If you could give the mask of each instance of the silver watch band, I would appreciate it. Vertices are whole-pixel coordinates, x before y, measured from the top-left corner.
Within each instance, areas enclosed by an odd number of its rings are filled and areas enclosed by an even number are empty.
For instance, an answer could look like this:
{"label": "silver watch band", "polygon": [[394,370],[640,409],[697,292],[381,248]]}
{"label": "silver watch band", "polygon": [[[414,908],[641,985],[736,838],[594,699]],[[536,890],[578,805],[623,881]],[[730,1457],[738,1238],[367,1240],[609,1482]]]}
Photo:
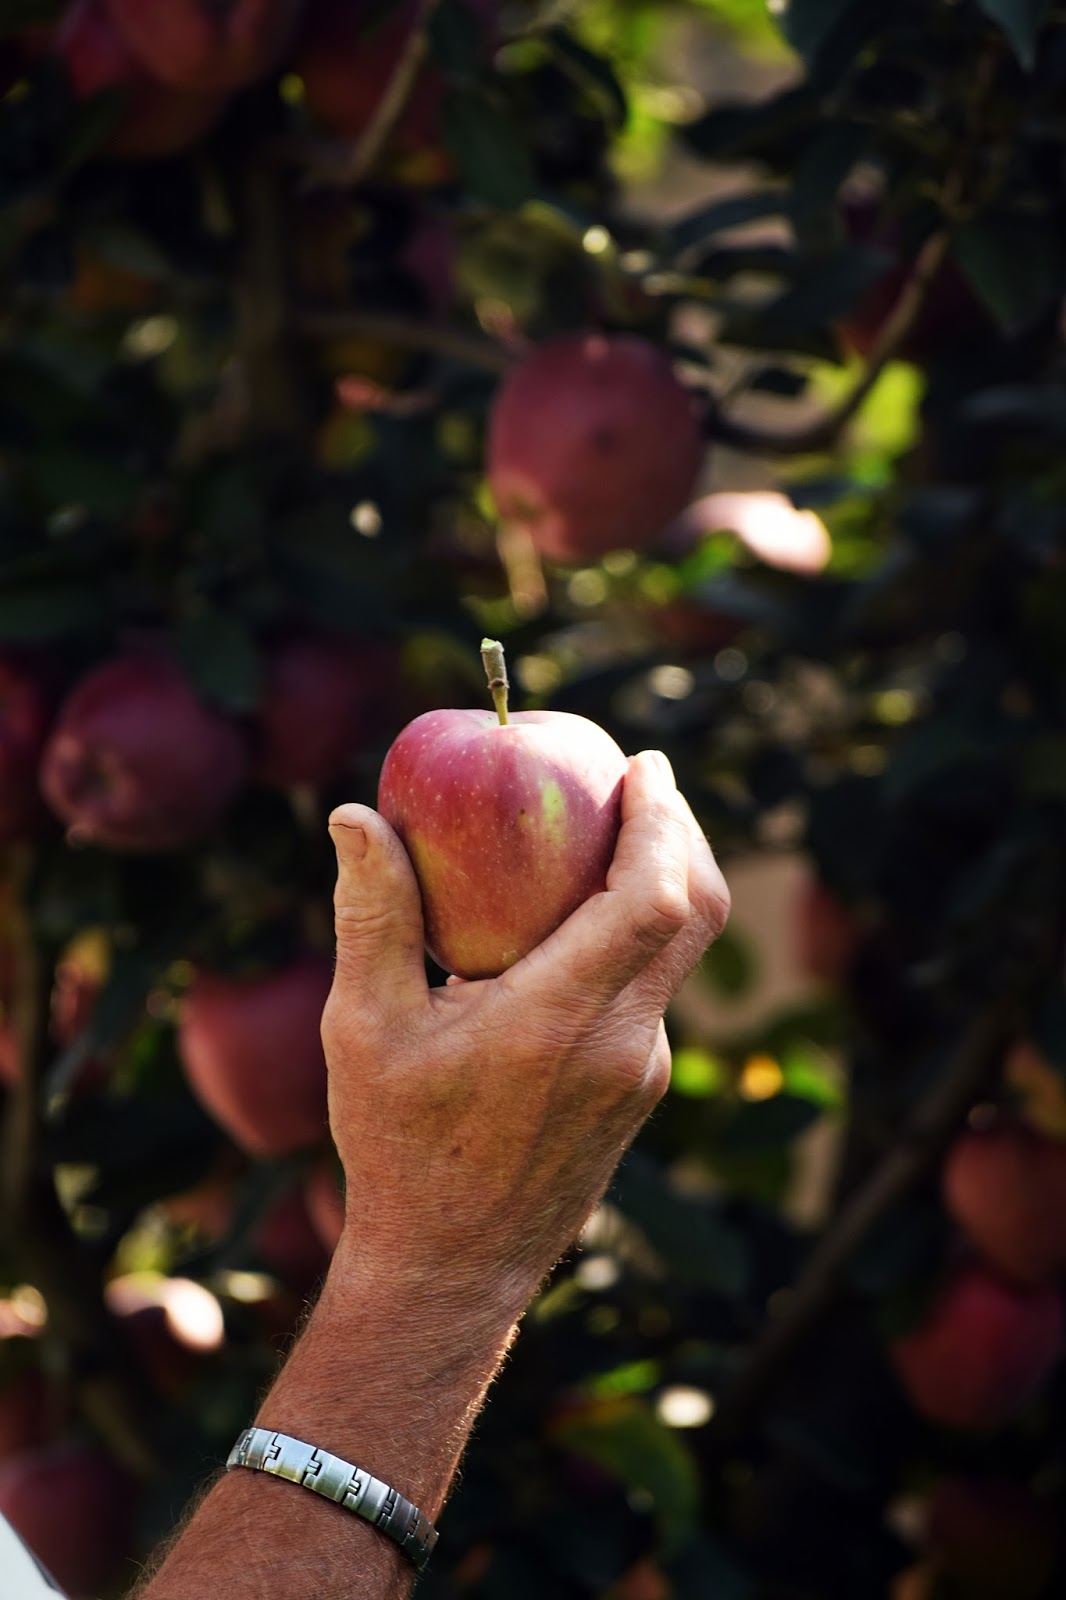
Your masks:
{"label": "silver watch band", "polygon": [[437,1530],[420,1511],[393,1488],[352,1463],[285,1434],[253,1426],[241,1433],[226,1462],[227,1470],[242,1467],[263,1471],[303,1486],[364,1518],[397,1544],[420,1571],[425,1568],[438,1540]]}

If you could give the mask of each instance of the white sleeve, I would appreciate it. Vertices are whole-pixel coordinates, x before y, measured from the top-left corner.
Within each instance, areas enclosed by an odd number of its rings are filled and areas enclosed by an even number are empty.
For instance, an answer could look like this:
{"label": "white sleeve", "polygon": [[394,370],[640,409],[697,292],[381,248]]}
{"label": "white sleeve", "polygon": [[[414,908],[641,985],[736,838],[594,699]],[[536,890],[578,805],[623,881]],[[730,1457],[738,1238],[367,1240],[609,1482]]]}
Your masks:
{"label": "white sleeve", "polygon": [[0,1592],[5,1600],[52,1600],[61,1593],[2,1516],[0,1516]]}

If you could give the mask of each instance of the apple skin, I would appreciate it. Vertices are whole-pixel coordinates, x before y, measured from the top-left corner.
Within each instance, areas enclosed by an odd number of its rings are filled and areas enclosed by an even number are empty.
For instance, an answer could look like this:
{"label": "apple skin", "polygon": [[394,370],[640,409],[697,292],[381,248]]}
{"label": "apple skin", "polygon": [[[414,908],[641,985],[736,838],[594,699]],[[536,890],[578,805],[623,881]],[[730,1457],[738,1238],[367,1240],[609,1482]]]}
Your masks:
{"label": "apple skin", "polygon": [[123,97],[122,113],[116,127],[102,149],[105,155],[126,160],[149,160],[177,154],[198,141],[217,122],[226,101],[217,95],[175,88],[154,78],[136,59],[108,13],[106,0],[73,0],[54,39],[54,50],[63,60],[73,93],[80,100],[108,91],[120,91]]}
{"label": "apple skin", "polygon": [[620,825],[621,792],[628,759],[606,732],[583,717],[548,711],[519,712],[503,727],[493,711],[431,710],[409,723],[389,749],[380,776],[378,808],[398,834],[412,860],[422,893],[427,949],[442,969],[467,979],[496,976],[540,943],[586,899],[604,888]]}
{"label": "apple skin", "polygon": [[382,685],[394,675],[391,653],[379,643],[309,635],[288,639],[275,650],[268,663],[263,697],[256,719],[256,772],[264,781],[287,789],[299,785],[322,785],[340,776],[365,739],[372,737],[381,720]]}
{"label": "apple skin", "polygon": [[302,0],[105,0],[110,16],[130,50],[154,77],[180,89],[223,94],[244,87],[267,74],[281,59],[302,9]]}
{"label": "apple skin", "polygon": [[125,1472],[100,1449],[78,1443],[28,1451],[9,1460],[0,1469],[0,1512],[73,1600],[102,1593],[119,1576],[124,1560],[132,1554],[135,1487]]}
{"label": "apple skin", "polygon": [[131,655],[114,659],[96,668],[77,685],[61,709],[43,757],[40,782],[49,807],[67,823],[73,838],[128,852],[176,849],[205,835],[218,821],[246,775],[246,752],[241,734],[222,715],[201,703],[178,668],[161,657]]}
{"label": "apple skin", "polygon": [[232,980],[207,973],[197,976],[184,999],[178,1031],[178,1047],[188,1081],[203,1106],[245,1152],[258,1156],[281,1155],[323,1142],[326,1136],[326,1069],[320,1034],[321,1015],[332,983],[332,963],[323,956],[309,955],[265,976]]}
{"label": "apple skin", "polygon": [[[843,346],[866,360],[872,353],[910,277],[914,265],[901,258],[901,242],[895,221],[882,215],[879,201],[871,195],[845,195],[840,209],[845,232],[851,241],[876,247],[895,259],[836,329]],[[921,365],[950,347],[962,344],[988,328],[988,318],[959,267],[949,258],[932,279],[921,311],[899,354],[905,359]]]}
{"label": "apple skin", "polygon": [[0,1463],[43,1443],[46,1436],[49,1410],[47,1385],[41,1371],[34,1367],[16,1374],[0,1386]]}
{"label": "apple skin", "polygon": [[944,1203],[953,1220],[987,1262],[1017,1282],[1037,1286],[1053,1281],[1066,1262],[1066,1145],[1020,1125],[1006,1125],[983,1131],[967,1131],[956,1140],[946,1156],[942,1176]]}
{"label": "apple skin", "polygon": [[645,549],[690,500],[705,453],[694,402],[676,378],[668,359],[657,346],[637,336],[585,334],[553,338],[521,361],[503,381],[490,411],[487,447],[487,474],[500,516],[505,522],[523,527],[543,557],[565,563],[593,560],[620,547]]}
{"label": "apple skin", "polygon": [[930,1420],[956,1428],[982,1430],[1000,1427],[1020,1412],[1037,1393],[1060,1356],[1063,1340],[1063,1313],[1059,1294],[1050,1287],[1025,1292],[976,1265],[959,1269],[942,1288],[923,1323],[891,1345],[891,1357],[900,1380],[915,1409]]}
{"label": "apple skin", "polygon": [[1054,1507],[1037,1499],[1028,1489],[1008,1479],[957,1478],[942,1479],[934,1491],[928,1507],[927,1534],[928,1552],[946,1595],[966,1600],[1040,1600],[1054,1571],[1060,1541]]}
{"label": "apple skin", "polygon": [[[293,64],[303,82],[309,109],[330,132],[345,140],[358,140],[371,124],[418,19],[418,0],[399,0],[385,12],[364,0],[309,0]],[[391,140],[401,151],[422,151],[437,156],[438,176],[444,177],[451,162],[436,149],[444,87],[440,74],[429,64],[422,67]],[[471,0],[488,33],[496,7],[490,0]]]}
{"label": "apple skin", "polygon": [[51,718],[51,699],[39,675],[28,662],[11,655],[0,656],[0,842],[10,842],[30,835],[44,812],[38,785],[37,773]]}

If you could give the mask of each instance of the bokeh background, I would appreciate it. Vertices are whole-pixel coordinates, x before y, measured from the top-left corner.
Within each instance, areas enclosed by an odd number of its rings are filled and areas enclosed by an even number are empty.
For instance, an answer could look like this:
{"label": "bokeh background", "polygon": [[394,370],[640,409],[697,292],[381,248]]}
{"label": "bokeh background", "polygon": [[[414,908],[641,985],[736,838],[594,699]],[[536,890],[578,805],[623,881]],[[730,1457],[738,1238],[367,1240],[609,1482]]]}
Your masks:
{"label": "bokeh background", "polygon": [[[175,1],[3,0],[0,11],[0,1504],[75,1596],[118,1596],[250,1416],[321,1278],[340,1225],[339,1169],[324,1139],[319,1017],[331,970],[331,805],[374,798],[382,754],[406,720],[429,707],[488,704],[476,646],[486,631],[507,644],[515,706],[574,710],[603,724],[627,750],[666,749],[732,883],[732,923],[671,1010],[674,1082],[580,1243],[537,1298],[472,1443],[423,1594],[486,1600],[1035,1600],[1065,1592],[1066,1415],[1059,1280],[1066,1260],[1066,566],[1066,362],[1066,8],[1054,0],[437,0]],[[681,496],[633,528],[630,474],[667,460],[655,384],[620,383],[613,461],[591,448],[598,416],[558,375],[526,399],[534,487],[567,460],[627,532],[616,549],[574,519],[565,560],[539,547],[536,524],[506,517],[485,436],[503,387],[543,341],[577,334],[631,339],[683,384],[705,449]]]}

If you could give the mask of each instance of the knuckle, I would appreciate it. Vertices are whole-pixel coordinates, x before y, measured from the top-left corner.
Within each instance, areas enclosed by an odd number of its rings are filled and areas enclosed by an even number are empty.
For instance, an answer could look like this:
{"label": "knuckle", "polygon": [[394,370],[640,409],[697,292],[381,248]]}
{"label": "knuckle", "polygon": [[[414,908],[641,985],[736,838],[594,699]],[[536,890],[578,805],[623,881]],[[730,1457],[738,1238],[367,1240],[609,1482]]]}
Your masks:
{"label": "knuckle", "polygon": [[636,908],[634,915],[634,931],[638,937],[657,945],[667,942],[677,935],[688,923],[691,913],[691,908],[687,891],[673,878],[665,874],[660,876]]}

